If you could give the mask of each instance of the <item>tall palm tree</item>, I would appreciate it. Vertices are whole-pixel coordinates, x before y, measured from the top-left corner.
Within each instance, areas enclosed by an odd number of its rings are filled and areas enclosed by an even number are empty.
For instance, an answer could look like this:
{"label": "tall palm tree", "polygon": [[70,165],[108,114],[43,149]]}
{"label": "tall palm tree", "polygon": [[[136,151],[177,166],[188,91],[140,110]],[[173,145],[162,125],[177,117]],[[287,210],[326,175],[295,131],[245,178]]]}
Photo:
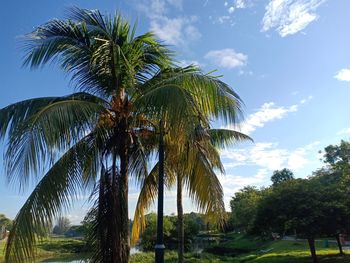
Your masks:
{"label": "tall palm tree", "polygon": [[[225,211],[222,187],[219,180],[216,175],[215,170],[216,169],[223,174],[224,170],[217,148],[222,148],[233,144],[238,141],[247,140],[251,140],[251,138],[237,131],[221,129],[203,129],[200,124],[195,124],[194,130],[187,137],[182,133],[172,142],[168,142],[166,146],[166,154],[167,184],[170,189],[176,183],[177,195],[177,206],[178,250],[178,262],[184,262],[184,225],[182,197],[184,185],[187,189],[190,197],[198,206],[201,211],[205,213],[212,222],[219,225],[223,225],[225,218]],[[137,241],[145,226],[144,216],[145,212],[154,200],[157,194],[157,169],[153,169],[152,171],[144,182],[137,204],[134,219],[132,238],[133,244]]]}
{"label": "tall palm tree", "polygon": [[240,112],[240,104],[236,101],[237,96],[227,85],[216,78],[202,73],[194,67],[179,69],[171,67],[171,52],[163,46],[149,33],[136,37],[134,29],[119,14],[114,17],[103,16],[100,12],[74,8],[69,11],[69,20],[52,20],[27,35],[25,64],[35,69],[51,61],[57,62],[69,75],[76,86],[77,92],[68,96],[31,99],[13,104],[0,110],[0,138],[8,138],[8,147],[6,153],[7,172],[9,181],[18,181],[22,188],[31,180],[46,171],[17,215],[7,245],[5,258],[7,262],[20,262],[33,261],[35,253],[35,243],[62,209],[67,209],[77,196],[86,191],[97,193],[98,214],[99,218],[96,235],[99,248],[94,258],[95,262],[129,262],[128,211],[128,177],[130,173],[141,180],[147,173],[147,160],[156,147],[152,136],[157,132],[157,121],[164,119],[165,128],[173,127],[167,136],[174,139],[179,131],[183,131],[196,119],[206,120],[206,116],[220,118],[226,123],[235,121]]}
{"label": "tall palm tree", "polygon": [[[221,184],[216,175],[215,169],[221,173],[225,172],[217,149],[226,147],[239,141],[248,140],[252,140],[249,136],[233,130],[217,129],[200,129],[200,132],[195,133],[195,145],[186,147],[200,148],[202,154],[195,159],[190,158],[178,161],[179,165],[175,169],[177,181],[177,215],[178,245],[178,263],[184,263],[184,227],[183,204],[182,196],[184,187],[188,189],[189,195],[199,206],[200,209],[205,212],[209,220],[210,220],[219,227],[223,227],[226,217],[224,201],[224,197]],[[183,167],[190,166],[186,169]],[[187,149],[187,152],[191,150]],[[213,199],[215,203],[213,204]]]}

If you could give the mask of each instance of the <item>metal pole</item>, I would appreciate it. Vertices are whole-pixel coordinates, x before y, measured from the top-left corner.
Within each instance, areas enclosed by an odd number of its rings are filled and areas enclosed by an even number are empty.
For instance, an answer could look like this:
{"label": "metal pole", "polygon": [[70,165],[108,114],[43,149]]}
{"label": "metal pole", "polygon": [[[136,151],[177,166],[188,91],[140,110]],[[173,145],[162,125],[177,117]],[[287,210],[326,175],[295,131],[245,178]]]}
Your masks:
{"label": "metal pole", "polygon": [[163,129],[163,123],[161,120],[160,122],[159,155],[159,164],[158,187],[158,201],[157,224],[157,238],[155,248],[155,262],[158,263],[164,263],[164,250],[165,248],[163,238],[163,221],[164,193],[164,152]]}

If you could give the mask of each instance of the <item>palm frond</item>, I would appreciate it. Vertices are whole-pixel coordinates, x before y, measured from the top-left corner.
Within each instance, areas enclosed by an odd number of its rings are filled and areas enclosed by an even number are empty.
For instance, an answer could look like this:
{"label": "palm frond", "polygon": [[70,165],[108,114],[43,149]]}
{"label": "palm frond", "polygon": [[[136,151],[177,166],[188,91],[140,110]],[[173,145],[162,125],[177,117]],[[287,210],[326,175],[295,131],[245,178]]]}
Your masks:
{"label": "palm frond", "polygon": [[[159,74],[143,85],[145,96],[151,89],[153,93],[154,88],[165,87],[171,86],[176,87],[178,91],[188,94],[193,102],[192,107],[196,111],[194,115],[197,116],[207,116],[210,118],[220,119],[225,123],[237,123],[242,117],[242,111],[243,103],[239,96],[226,84],[216,77],[204,74],[197,68],[193,66],[190,66],[185,68],[169,68],[159,72]],[[174,103],[177,102],[176,97],[174,97]],[[188,104],[178,105],[180,106],[188,106]]]}
{"label": "palm frond", "polygon": [[199,210],[205,213],[209,217],[211,221],[219,225],[223,225],[225,218],[225,205],[223,199],[224,195],[222,187],[220,182],[214,171],[212,166],[208,160],[206,156],[198,152],[195,158],[195,165],[191,174],[184,177],[184,181],[189,193],[190,198],[193,199]]}
{"label": "palm frond", "polygon": [[[158,171],[159,167],[157,163],[150,172],[147,176],[141,183],[141,188],[135,210],[131,236],[131,243],[134,244],[139,240],[140,235],[144,230],[146,226],[145,218],[145,214],[157,196],[158,192]],[[165,185],[169,188],[175,183],[176,177],[174,173],[169,169],[165,168],[166,170]]]}
{"label": "palm frond", "polygon": [[210,137],[210,140],[212,144],[216,147],[221,148],[225,148],[233,145],[239,142],[244,141],[249,141],[253,142],[253,139],[247,135],[244,134],[240,132],[234,130],[224,129],[208,129],[207,131]]}
{"label": "palm frond", "polygon": [[22,207],[16,217],[7,242],[5,258],[7,262],[21,263],[24,262],[31,262],[35,256],[35,245],[39,238],[45,235],[47,231],[47,226],[51,225],[53,218],[59,214],[62,209],[68,209],[72,202],[82,194],[91,180],[94,181],[99,168],[98,157],[100,154],[92,135],[88,135],[69,150],[57,161],[39,182]]}
{"label": "palm frond", "polygon": [[[56,157],[62,151],[69,148],[82,138],[87,132],[92,131],[97,123],[99,115],[105,108],[101,105],[91,100],[81,100],[87,97],[79,97],[71,96],[66,98],[54,101],[40,108],[32,109],[27,109],[31,114],[27,114],[24,119],[22,115],[18,114],[17,119],[11,118],[12,125],[16,124],[9,136],[9,143],[7,148],[5,161],[8,172],[8,178],[10,182],[17,178],[22,186],[32,175],[38,174],[44,170],[46,164],[50,164],[55,161]],[[96,98],[90,95],[89,99]],[[19,110],[24,110],[21,106]],[[3,114],[6,115],[6,109]]]}

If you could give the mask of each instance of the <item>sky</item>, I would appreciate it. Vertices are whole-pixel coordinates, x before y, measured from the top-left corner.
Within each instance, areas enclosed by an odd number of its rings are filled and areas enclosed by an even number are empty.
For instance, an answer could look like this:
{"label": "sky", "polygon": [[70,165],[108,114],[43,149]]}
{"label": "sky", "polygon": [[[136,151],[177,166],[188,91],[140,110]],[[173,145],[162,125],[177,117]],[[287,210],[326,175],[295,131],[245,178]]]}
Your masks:
{"label": "sky", "polygon": [[[241,131],[254,138],[254,143],[239,143],[220,152],[226,171],[225,175],[218,175],[223,186],[226,206],[229,210],[229,201],[236,191],[247,185],[268,186],[273,171],[284,168],[292,169],[296,177],[305,178],[322,165],[320,150],[330,144],[335,144],[350,137],[350,122],[348,114],[350,89],[350,51],[349,17],[350,1],[346,0],[157,0],[102,1],[92,0],[31,1],[15,0],[3,2],[0,11],[1,30],[0,39],[0,108],[21,100],[37,97],[66,95],[74,91],[68,77],[55,65],[50,64],[39,70],[34,71],[22,66],[21,36],[32,31],[36,27],[54,18],[65,18],[65,9],[74,6],[90,9],[98,9],[107,15],[119,12],[132,22],[137,21],[137,34],[154,31],[158,38],[173,49],[180,65],[197,64],[206,72],[217,70],[214,74],[218,75],[238,93],[244,102],[245,119],[240,126]],[[34,187],[35,181],[22,192],[17,186],[7,184],[2,157],[0,163],[0,211],[13,219]],[[80,222],[90,205],[82,195],[71,210],[63,212],[74,224]],[[165,212],[169,214],[176,211],[175,190],[166,192]],[[130,189],[130,216],[132,216],[138,194],[138,188],[133,184]],[[185,213],[197,209],[185,196]],[[5,143],[0,143],[0,154],[4,153]],[[224,126],[220,128],[234,128]]]}

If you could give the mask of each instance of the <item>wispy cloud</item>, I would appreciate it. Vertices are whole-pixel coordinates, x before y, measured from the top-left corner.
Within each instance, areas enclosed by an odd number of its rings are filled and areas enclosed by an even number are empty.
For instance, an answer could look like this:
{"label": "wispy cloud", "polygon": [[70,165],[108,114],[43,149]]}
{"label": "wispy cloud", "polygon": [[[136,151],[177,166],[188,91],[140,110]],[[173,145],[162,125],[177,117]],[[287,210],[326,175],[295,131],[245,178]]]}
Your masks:
{"label": "wispy cloud", "polygon": [[337,72],[337,74],[333,77],[340,81],[350,81],[350,68],[344,68]]}
{"label": "wispy cloud", "polygon": [[303,99],[301,99],[299,103],[289,106],[278,106],[273,102],[269,102],[265,103],[258,109],[253,113],[248,116],[245,121],[236,127],[237,126],[228,126],[224,128],[239,130],[245,134],[249,135],[255,131],[256,129],[264,127],[266,123],[273,122],[273,121],[281,119],[285,117],[290,113],[297,112],[300,106],[313,99],[311,95]]}
{"label": "wispy cloud", "polygon": [[231,198],[235,193],[244,187],[249,185],[260,186],[265,185],[271,175],[269,173],[266,169],[259,169],[257,173],[255,175],[249,176],[245,176],[234,174],[219,175],[219,179],[221,184],[223,187],[224,196],[224,200],[226,205],[226,209],[230,211],[230,206],[229,206]]}
{"label": "wispy cloud", "polygon": [[339,135],[350,135],[350,128],[345,128],[341,130],[336,134]]}
{"label": "wispy cloud", "polygon": [[233,49],[228,48],[226,49],[209,51],[204,57],[209,60],[213,62],[216,65],[220,67],[231,69],[232,68],[241,67],[247,64],[248,56],[242,53],[237,52]]}
{"label": "wispy cloud", "polygon": [[197,17],[184,17],[170,18],[166,16],[162,16],[151,20],[150,25],[150,30],[154,32],[160,39],[164,41],[168,44],[180,46],[178,45],[187,45],[188,43],[198,39],[201,37],[201,34],[197,28],[192,24],[197,21]]}
{"label": "wispy cloud", "polygon": [[269,30],[275,28],[278,33],[283,37],[294,34],[302,30],[308,26],[312,22],[316,20],[318,16],[315,12],[320,5],[327,0],[271,0],[266,7],[266,11],[262,23],[262,31],[264,32]]}
{"label": "wispy cloud", "polygon": [[280,169],[287,167],[293,171],[297,171],[303,169],[309,162],[307,155],[311,152],[316,151],[316,147],[321,143],[316,141],[311,143],[295,149],[291,150],[280,148],[278,143],[266,142],[257,143],[251,147],[244,149],[226,149],[219,152],[224,159],[224,164],[226,169],[232,167],[230,164],[235,164],[236,167],[246,165],[257,166],[266,171],[272,171]]}
{"label": "wispy cloud", "polygon": [[304,104],[313,99],[313,96],[312,95],[308,96],[308,97],[301,100],[300,99],[300,104]]}
{"label": "wispy cloud", "polygon": [[181,16],[171,17],[169,14],[169,10],[173,9],[182,10],[182,0],[144,0],[137,4],[138,9],[146,15],[150,20],[150,30],[154,32],[160,39],[171,45],[185,46],[201,37],[201,34],[198,29],[195,25],[198,20],[198,16]]}
{"label": "wispy cloud", "polygon": [[237,8],[246,8],[251,2],[251,0],[235,0],[234,2],[234,6]]}
{"label": "wispy cloud", "polygon": [[234,12],[237,9],[243,9],[249,7],[251,7],[253,4],[253,0],[234,0],[232,4],[230,6],[227,1],[226,3],[225,1],[224,6],[228,8],[227,9],[230,14]]}
{"label": "wispy cloud", "polygon": [[249,115],[247,119],[241,126],[241,131],[244,133],[249,135],[253,132],[258,128],[264,127],[266,123],[271,122],[275,120],[281,119],[287,115],[288,113],[295,112],[299,109],[297,104],[288,107],[280,106],[276,106],[274,102],[268,102],[270,103],[265,103],[254,113]]}

